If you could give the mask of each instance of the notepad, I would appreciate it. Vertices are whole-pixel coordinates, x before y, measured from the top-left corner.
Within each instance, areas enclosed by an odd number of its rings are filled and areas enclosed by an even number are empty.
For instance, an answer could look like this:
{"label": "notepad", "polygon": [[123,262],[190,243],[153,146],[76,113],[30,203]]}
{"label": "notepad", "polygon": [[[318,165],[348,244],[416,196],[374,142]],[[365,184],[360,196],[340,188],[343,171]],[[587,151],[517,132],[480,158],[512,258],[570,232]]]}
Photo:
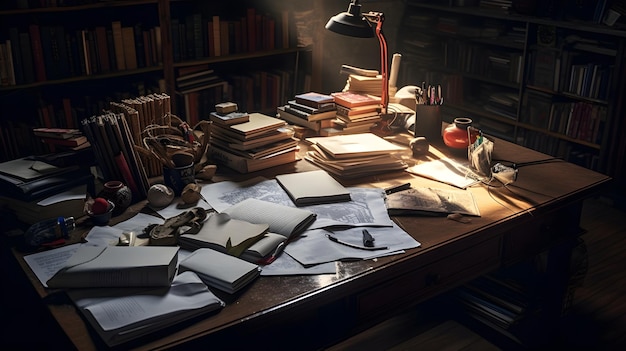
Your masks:
{"label": "notepad", "polygon": [[250,283],[260,275],[260,266],[221,252],[206,248],[201,249],[197,249],[186,258],[179,263],[179,272],[191,271],[195,272],[205,284],[226,292],[232,294],[238,291]]}
{"label": "notepad", "polygon": [[275,178],[297,206],[314,205],[319,204],[350,201],[351,199],[349,191],[341,184],[326,172],[322,170],[317,170],[313,171],[277,175]]}

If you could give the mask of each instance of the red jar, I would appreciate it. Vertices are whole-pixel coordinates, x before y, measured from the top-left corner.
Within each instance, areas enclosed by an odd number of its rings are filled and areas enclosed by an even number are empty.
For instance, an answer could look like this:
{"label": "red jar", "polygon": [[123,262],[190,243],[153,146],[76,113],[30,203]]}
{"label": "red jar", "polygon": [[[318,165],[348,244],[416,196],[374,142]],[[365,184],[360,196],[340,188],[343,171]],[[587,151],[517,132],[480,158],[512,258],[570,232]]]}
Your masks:
{"label": "red jar", "polygon": [[468,128],[471,125],[472,121],[470,118],[464,117],[454,118],[454,122],[446,127],[443,132],[443,138],[445,145],[451,148],[458,149],[467,149],[469,145]]}

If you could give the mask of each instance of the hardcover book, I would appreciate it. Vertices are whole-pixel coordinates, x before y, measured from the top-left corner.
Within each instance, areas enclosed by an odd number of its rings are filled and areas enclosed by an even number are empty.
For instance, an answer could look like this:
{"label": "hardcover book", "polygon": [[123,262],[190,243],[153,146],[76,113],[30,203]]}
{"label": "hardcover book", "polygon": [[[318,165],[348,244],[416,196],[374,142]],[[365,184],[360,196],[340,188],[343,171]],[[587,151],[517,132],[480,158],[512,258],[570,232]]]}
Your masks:
{"label": "hardcover book", "polygon": [[371,95],[347,91],[345,92],[338,92],[332,94],[334,98],[336,104],[350,108],[361,106],[370,105],[376,105],[380,104],[381,100],[379,97]]}
{"label": "hardcover book", "polygon": [[221,124],[226,126],[240,123],[247,122],[249,121],[249,114],[245,112],[240,112],[234,111],[236,112],[232,112],[224,114],[216,112],[211,112],[209,118],[209,119],[215,123]]}
{"label": "hardcover book", "polygon": [[257,135],[260,133],[264,133],[269,131],[278,129],[286,124],[283,120],[273,117],[269,116],[259,113],[250,113],[248,122],[232,125],[229,129],[236,133],[247,136]]}
{"label": "hardcover book", "polygon": [[317,132],[319,132],[321,128],[321,121],[310,121],[299,116],[291,113],[285,110],[285,106],[277,106],[277,113],[278,117],[282,119],[291,124],[300,126],[308,128]]}
{"label": "hardcover book", "polygon": [[136,246],[127,247],[119,246],[81,246],[55,275],[47,281],[47,286],[51,288],[133,287],[166,287],[170,285],[175,275],[178,255],[178,247]]}
{"label": "hardcover book", "polygon": [[332,111],[336,110],[336,103],[332,102],[321,104],[317,107],[311,107],[311,106],[299,103],[295,100],[288,100],[288,106],[306,113],[310,114],[314,114],[323,112]]}
{"label": "hardcover book", "polygon": [[240,173],[247,173],[256,171],[280,165],[291,163],[299,160],[297,153],[298,148],[296,147],[280,151],[262,158],[254,159],[239,155],[234,153],[230,150],[213,145],[208,149],[208,154],[211,159],[216,162],[224,165]]}
{"label": "hardcover book", "polygon": [[294,96],[295,102],[304,105],[309,106],[315,108],[319,108],[324,106],[327,104],[334,104],[334,97],[330,95],[318,93],[319,92],[306,92],[308,93],[299,94]]}

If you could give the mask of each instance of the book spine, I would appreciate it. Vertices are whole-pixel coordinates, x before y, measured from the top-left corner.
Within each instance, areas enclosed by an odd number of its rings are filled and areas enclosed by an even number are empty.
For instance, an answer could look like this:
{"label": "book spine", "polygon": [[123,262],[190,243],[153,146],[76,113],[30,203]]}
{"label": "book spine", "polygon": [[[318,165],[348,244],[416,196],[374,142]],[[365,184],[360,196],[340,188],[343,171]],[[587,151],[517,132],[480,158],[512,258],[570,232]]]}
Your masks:
{"label": "book spine", "polygon": [[229,39],[229,21],[225,20],[221,20],[220,23],[220,54],[223,55],[228,55],[230,54]]}
{"label": "book spine", "polygon": [[107,40],[107,32],[105,26],[96,26],[95,31],[96,43],[97,51],[100,64],[100,70],[103,72],[109,72],[111,69],[111,65],[109,59],[109,52]]}
{"label": "book spine", "polygon": [[117,70],[126,70],[124,48],[124,43],[123,39],[121,21],[113,21],[111,24],[114,46],[115,55],[116,59],[116,66]]}
{"label": "book spine", "polygon": [[14,65],[15,84],[19,85],[25,83],[24,73],[22,59],[19,30],[15,27],[10,27],[9,32],[12,54],[12,58]]}
{"label": "book spine", "polygon": [[221,56],[221,30],[220,17],[216,15],[215,14],[212,18],[212,22],[213,44],[213,52],[214,56]]}
{"label": "book spine", "polygon": [[30,34],[27,32],[20,32],[19,36],[20,40],[20,49],[22,56],[22,63],[24,79],[24,83],[27,84],[35,82],[36,78],[35,69],[32,52],[32,44],[30,38]]}
{"label": "book spine", "polygon": [[143,36],[143,29],[141,24],[137,23],[132,27],[134,36],[133,46],[135,50],[135,59],[137,68],[142,68],[146,67],[146,63],[145,48],[146,43],[144,43]]}
{"label": "book spine", "polygon": [[222,149],[216,147],[212,145],[209,149],[209,156],[215,161],[221,163],[230,168],[240,173],[247,173],[248,169],[247,164],[243,158],[243,157],[235,155]]}
{"label": "book spine", "polygon": [[0,86],[9,86],[10,84],[9,74],[8,69],[8,65],[6,57],[7,57],[6,51],[7,51],[5,43],[0,43]]}
{"label": "book spine", "polygon": [[126,68],[130,70],[138,68],[138,65],[136,51],[135,40],[134,27],[122,27],[123,50],[124,54],[124,60]]}
{"label": "book spine", "polygon": [[45,64],[41,39],[40,29],[39,25],[35,24],[31,24],[29,27],[29,33],[31,41],[33,60],[35,71],[35,76],[37,82],[46,81],[46,75]]}
{"label": "book spine", "polygon": [[248,8],[246,14],[247,38],[248,47],[247,50],[248,52],[252,52],[256,51],[257,34],[256,29],[256,8]]}

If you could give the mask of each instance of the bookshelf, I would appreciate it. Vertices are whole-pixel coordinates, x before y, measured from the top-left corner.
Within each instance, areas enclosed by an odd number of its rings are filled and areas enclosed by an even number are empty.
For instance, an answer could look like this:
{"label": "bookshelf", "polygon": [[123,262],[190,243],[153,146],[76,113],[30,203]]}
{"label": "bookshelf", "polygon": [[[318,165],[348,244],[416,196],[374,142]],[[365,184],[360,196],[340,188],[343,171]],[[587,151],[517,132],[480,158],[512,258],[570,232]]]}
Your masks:
{"label": "bookshelf", "polygon": [[[28,155],[46,153],[47,149],[32,136],[32,127],[78,127],[81,119],[101,113],[111,101],[164,92],[172,96],[172,112],[186,120],[185,97],[177,92],[176,80],[185,69],[197,66],[206,66],[215,71],[225,83],[223,93],[211,92],[212,101],[246,99],[249,103],[248,109],[262,112],[275,110],[285,97],[310,88],[312,47],[302,47],[297,41],[293,12],[305,6],[297,2],[281,6],[278,0],[251,1],[241,0],[217,4],[199,1],[143,0],[105,1],[88,0],[76,1],[32,1],[20,0],[0,4],[0,98],[3,108],[0,113],[1,161]],[[261,29],[254,34],[260,44],[245,50],[240,47],[241,40],[233,32],[236,23],[247,15],[250,10]],[[223,30],[221,54],[215,54],[215,42],[209,41],[207,23],[214,18],[221,19]],[[241,87],[236,84],[236,75],[244,77],[253,88],[243,97]],[[272,87],[271,95],[260,94],[261,86]],[[32,37],[43,45],[33,53]],[[209,91],[196,94],[206,102]],[[272,27],[273,37],[265,33],[268,27]],[[122,32],[128,40],[118,40]],[[207,118],[209,114],[195,113]]]}
{"label": "bookshelf", "polygon": [[[612,176],[622,197],[626,188],[626,174],[624,164],[626,126],[623,121],[626,69],[624,65],[626,34],[623,23],[612,27],[601,23],[593,11],[573,13],[568,10],[541,8],[548,5],[537,2],[538,10],[546,10],[541,16],[481,7],[482,1],[429,1],[405,0],[406,11],[401,26],[399,42],[403,57],[398,85],[443,84],[445,102],[442,108],[446,122],[451,122],[455,117],[468,116],[473,119],[475,126],[490,134]],[[549,271],[545,251],[537,250],[531,259],[522,261],[517,257],[510,257],[501,268],[491,274],[456,289],[445,299],[455,317],[506,349],[540,348],[544,336],[554,331],[558,321],[571,306],[571,298],[586,271],[587,259],[584,241],[571,242],[570,275],[560,277],[566,291],[553,290],[555,284],[544,274]],[[547,231],[578,233],[578,222],[567,222],[573,228],[523,228],[524,235],[545,235]],[[545,301],[562,301],[558,308],[547,308]],[[539,273],[536,280],[527,279],[532,271]],[[576,2],[595,5],[602,2]],[[504,256],[511,247],[504,246]],[[520,241],[510,246],[524,245]]]}
{"label": "bookshelf", "polygon": [[400,78],[402,85],[419,85],[422,81],[442,85],[446,103],[443,107],[445,121],[452,122],[454,117],[469,116],[484,132],[613,176],[624,173],[624,163],[619,156],[624,150],[620,117],[623,112],[620,100],[624,93],[624,47],[626,40],[626,30],[618,26],[609,27],[592,18],[572,18],[572,12],[554,13],[552,17],[520,14],[512,10],[508,11],[485,8],[477,1],[454,2],[450,1],[427,2],[407,0],[405,13],[401,26],[399,44],[403,54]]}

